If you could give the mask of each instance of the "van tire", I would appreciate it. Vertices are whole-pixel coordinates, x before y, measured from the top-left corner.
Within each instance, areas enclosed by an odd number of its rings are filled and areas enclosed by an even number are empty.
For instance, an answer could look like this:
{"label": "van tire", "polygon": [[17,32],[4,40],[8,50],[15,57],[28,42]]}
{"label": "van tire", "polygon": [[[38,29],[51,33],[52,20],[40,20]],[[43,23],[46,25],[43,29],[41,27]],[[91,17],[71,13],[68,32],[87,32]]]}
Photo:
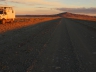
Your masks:
{"label": "van tire", "polygon": [[6,20],[4,19],[3,18],[1,23],[4,24],[6,23]]}
{"label": "van tire", "polygon": [[13,23],[13,19],[12,20],[11,18],[10,23]]}

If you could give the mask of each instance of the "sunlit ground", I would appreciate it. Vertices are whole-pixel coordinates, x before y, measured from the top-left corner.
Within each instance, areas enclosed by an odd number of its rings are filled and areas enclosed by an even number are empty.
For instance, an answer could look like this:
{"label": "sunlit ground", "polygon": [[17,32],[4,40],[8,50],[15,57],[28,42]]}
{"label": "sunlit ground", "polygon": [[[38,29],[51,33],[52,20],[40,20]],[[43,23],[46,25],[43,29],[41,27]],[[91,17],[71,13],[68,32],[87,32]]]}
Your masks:
{"label": "sunlit ground", "polygon": [[40,17],[36,18],[38,17],[35,18],[23,17],[22,17],[17,17],[13,23],[0,24],[0,33],[3,33],[11,30],[18,29],[28,26],[37,24],[41,22],[49,21],[50,20],[57,19],[59,17]]}

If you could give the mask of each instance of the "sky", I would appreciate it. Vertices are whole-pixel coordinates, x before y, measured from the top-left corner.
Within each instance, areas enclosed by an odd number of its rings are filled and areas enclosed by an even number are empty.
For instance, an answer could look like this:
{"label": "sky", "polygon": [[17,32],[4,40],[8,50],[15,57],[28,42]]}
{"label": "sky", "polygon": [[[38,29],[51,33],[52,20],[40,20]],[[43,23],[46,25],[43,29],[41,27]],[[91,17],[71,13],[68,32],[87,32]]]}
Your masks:
{"label": "sky", "polygon": [[96,16],[96,0],[0,0],[0,5],[4,5],[13,6],[13,8],[14,8],[17,15],[29,15],[27,14],[35,15],[39,14],[40,15],[44,14],[48,15],[52,14],[56,14],[64,12],[69,12],[71,13],[82,14]]}

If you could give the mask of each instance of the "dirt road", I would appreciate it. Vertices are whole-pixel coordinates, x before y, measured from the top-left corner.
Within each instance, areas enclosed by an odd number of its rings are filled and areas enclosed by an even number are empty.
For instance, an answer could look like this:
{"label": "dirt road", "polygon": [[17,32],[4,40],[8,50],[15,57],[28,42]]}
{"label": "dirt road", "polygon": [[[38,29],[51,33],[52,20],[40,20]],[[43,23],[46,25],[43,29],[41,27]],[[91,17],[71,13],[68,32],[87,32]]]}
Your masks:
{"label": "dirt road", "polygon": [[28,26],[17,30],[13,30],[2,34],[0,34],[0,71],[3,72],[96,72],[96,22],[86,21],[77,20],[62,18],[58,18],[60,19],[57,19],[49,21],[34,25],[35,26]]}

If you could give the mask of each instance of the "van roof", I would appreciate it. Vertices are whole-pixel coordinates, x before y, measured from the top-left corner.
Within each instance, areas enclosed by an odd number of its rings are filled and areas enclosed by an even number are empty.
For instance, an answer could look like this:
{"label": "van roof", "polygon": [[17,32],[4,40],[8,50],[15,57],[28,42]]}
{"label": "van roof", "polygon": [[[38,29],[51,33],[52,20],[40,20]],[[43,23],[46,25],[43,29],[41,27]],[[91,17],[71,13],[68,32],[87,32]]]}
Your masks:
{"label": "van roof", "polygon": [[0,6],[1,7],[12,7],[10,6]]}
{"label": "van roof", "polygon": [[13,6],[4,5],[0,5],[0,7],[11,7]]}

